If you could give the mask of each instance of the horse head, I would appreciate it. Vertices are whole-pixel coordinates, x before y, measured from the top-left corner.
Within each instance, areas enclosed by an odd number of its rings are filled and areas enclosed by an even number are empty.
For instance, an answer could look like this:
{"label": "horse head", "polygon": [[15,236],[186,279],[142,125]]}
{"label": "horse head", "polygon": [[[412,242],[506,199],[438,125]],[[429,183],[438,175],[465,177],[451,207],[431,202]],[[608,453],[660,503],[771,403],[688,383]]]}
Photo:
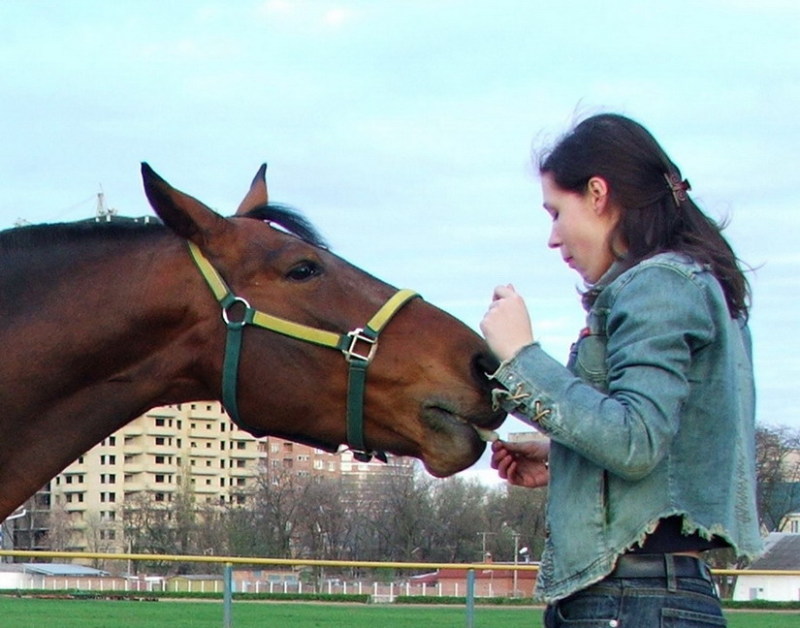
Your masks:
{"label": "horse head", "polygon": [[[209,320],[208,353],[197,358],[197,375],[211,394],[222,401],[233,420],[256,435],[271,434],[333,451],[344,443],[364,453],[386,452],[419,458],[431,474],[444,477],[472,465],[486,447],[474,427],[494,429],[504,416],[491,408],[488,374],[497,366],[483,340],[463,323],[408,291],[399,291],[333,254],[316,234],[313,227],[295,215],[269,205],[264,166],[259,170],[234,217],[223,217],[194,198],[173,188],[144,163],[142,171],[146,195],[161,220],[191,248],[199,269],[187,290],[187,303],[197,303],[198,315]],[[353,428],[351,420],[364,421]]]}

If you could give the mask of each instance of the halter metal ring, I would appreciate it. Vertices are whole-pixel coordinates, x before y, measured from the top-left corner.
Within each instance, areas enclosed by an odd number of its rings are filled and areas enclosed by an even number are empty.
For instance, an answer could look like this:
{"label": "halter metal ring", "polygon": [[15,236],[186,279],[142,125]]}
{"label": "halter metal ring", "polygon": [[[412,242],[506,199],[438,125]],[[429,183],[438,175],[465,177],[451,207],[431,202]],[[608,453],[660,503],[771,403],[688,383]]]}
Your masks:
{"label": "halter metal ring", "polygon": [[[371,362],[377,349],[377,338],[365,335],[363,328],[357,328],[347,333],[347,335],[351,340],[348,348],[341,350],[347,362],[351,362],[355,360],[365,361],[368,365]],[[361,341],[368,344],[369,348],[367,355],[357,352],[357,344]]]}
{"label": "halter metal ring", "polygon": [[[236,296],[223,306],[221,312],[222,318],[228,328],[237,329],[243,328],[247,323],[247,313],[252,309],[249,303],[246,299]],[[237,321],[231,321],[229,313],[238,303],[245,309],[241,319]]]}

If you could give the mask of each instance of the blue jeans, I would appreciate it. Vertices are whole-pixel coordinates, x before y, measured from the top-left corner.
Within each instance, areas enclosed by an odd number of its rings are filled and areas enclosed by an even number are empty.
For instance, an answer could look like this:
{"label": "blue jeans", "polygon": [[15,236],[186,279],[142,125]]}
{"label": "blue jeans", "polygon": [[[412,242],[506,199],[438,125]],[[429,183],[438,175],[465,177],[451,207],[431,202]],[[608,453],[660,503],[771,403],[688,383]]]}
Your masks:
{"label": "blue jeans", "polygon": [[725,627],[727,623],[722,614],[721,605],[712,582],[700,577],[678,577],[669,581],[665,578],[622,578],[608,577],[602,581],[547,607],[544,620],[545,628],[696,628]]}

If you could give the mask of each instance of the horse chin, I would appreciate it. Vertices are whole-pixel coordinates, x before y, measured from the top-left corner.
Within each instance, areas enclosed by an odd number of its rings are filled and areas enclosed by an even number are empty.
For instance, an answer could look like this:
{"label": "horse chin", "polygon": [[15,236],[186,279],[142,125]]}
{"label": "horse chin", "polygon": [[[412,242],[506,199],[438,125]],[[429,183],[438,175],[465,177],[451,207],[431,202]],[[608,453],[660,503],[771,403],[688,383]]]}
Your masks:
{"label": "horse chin", "polygon": [[467,468],[476,462],[485,451],[485,443],[470,424],[460,416],[440,407],[427,407],[423,413],[422,420],[427,432],[425,441],[422,446],[421,459],[427,471],[435,477],[447,477]]}

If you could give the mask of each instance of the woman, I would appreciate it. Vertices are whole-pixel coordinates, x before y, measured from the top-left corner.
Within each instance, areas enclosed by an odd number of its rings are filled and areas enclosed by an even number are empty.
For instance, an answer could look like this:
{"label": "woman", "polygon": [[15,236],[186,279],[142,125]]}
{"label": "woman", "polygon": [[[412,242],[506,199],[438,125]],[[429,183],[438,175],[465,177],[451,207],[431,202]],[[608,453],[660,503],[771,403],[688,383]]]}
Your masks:
{"label": "woman", "polygon": [[565,136],[539,163],[545,208],[553,219],[549,243],[586,282],[587,325],[573,347],[566,369],[546,354],[535,341],[526,306],[512,286],[499,286],[480,327],[502,366],[492,376],[503,388],[494,393],[498,403],[551,438],[528,444],[493,443],[492,465],[509,483],[529,487],[548,486],[547,537],[536,591],[548,603],[545,626],[680,626],[725,626],[717,596],[701,551],[730,546],[740,555],[752,558],[760,549],[755,497],[754,444],[754,396],[750,339],[747,326],[748,284],[734,254],[715,223],[700,211],[688,194],[691,187],[649,132],[639,124],[621,115],[606,114],[589,117]]}

